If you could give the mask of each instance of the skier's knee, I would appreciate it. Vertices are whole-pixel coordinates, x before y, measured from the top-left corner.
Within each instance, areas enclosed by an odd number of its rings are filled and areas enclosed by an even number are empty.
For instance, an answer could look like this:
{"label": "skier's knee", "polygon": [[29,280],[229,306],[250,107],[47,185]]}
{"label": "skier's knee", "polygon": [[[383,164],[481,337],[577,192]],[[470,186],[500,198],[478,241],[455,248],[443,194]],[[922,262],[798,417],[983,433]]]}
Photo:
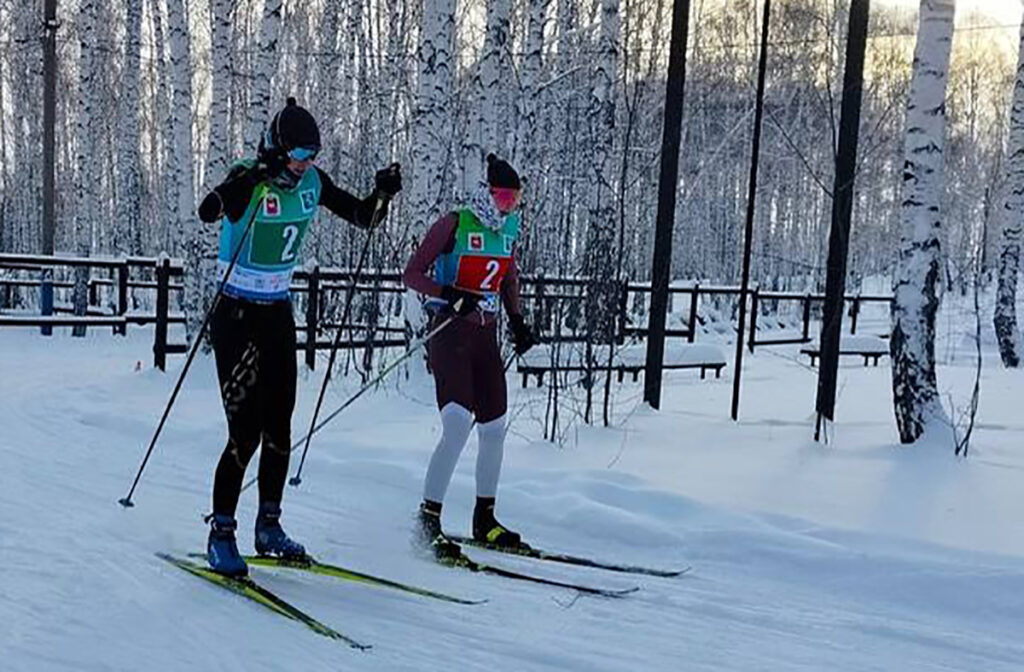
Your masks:
{"label": "skier's knee", "polygon": [[290,438],[287,433],[272,433],[268,432],[263,434],[263,451],[270,451],[282,455],[289,456],[291,451],[290,444]]}
{"label": "skier's knee", "polygon": [[241,470],[245,470],[249,462],[255,453],[259,443],[259,436],[252,436],[250,437],[230,437],[227,448],[227,453],[233,457],[236,464]]}

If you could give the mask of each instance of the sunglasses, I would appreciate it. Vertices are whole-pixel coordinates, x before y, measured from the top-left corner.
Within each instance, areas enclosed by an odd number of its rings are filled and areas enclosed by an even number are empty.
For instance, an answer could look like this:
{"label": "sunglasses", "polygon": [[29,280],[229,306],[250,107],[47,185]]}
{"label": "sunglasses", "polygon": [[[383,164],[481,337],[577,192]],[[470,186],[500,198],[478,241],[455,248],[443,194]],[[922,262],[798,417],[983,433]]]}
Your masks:
{"label": "sunglasses", "polygon": [[290,159],[301,162],[313,160],[317,155],[319,151],[319,148],[302,147],[298,147],[288,151],[287,154]]}
{"label": "sunglasses", "polygon": [[521,189],[498,187],[491,187],[490,192],[498,210],[506,213],[511,212],[518,207],[521,197]]}

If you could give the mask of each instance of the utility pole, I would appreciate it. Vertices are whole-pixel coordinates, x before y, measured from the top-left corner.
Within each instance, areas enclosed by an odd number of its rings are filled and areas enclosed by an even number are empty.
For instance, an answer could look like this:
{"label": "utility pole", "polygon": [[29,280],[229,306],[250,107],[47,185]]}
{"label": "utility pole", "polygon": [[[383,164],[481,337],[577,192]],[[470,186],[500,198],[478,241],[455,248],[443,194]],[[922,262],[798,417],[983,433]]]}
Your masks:
{"label": "utility pole", "polygon": [[767,60],[771,0],[764,0],[754,126],[747,208],[741,287],[739,299],[739,324],[737,334],[731,417],[734,421],[738,419],[739,400],[746,317],[747,295],[748,294],[753,232],[758,174]]}
{"label": "utility pole", "polygon": [[[57,0],[45,0],[43,49],[44,54],[43,139],[43,218],[42,255],[54,255],[55,225],[55,132],[57,67],[56,49],[57,16]],[[53,315],[53,272],[51,267],[43,271],[41,290],[41,315]],[[52,327],[42,326],[42,335],[52,335]]]}
{"label": "utility pole", "polygon": [[658,207],[652,269],[652,293],[650,306],[647,343],[644,398],[653,408],[658,409],[660,404],[668,291],[671,263],[671,252],[678,179],[678,169],[683,109],[690,0],[674,0],[661,155]]}
{"label": "utility pole", "polygon": [[838,370],[838,362],[854,189],[863,82],[863,75],[870,0],[851,0],[848,39],[835,178],[823,320],[820,342],[820,361],[816,405],[817,414],[815,441],[819,440],[824,418],[833,421]]}

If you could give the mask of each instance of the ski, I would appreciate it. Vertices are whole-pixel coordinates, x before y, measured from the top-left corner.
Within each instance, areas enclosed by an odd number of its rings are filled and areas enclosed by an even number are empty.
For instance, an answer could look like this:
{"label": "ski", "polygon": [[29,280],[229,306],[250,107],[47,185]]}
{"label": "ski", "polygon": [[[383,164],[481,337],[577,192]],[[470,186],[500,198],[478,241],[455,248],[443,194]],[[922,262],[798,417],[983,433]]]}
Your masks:
{"label": "ski", "polygon": [[157,557],[199,578],[250,600],[272,612],[303,624],[317,634],[347,643],[352,648],[362,650],[370,649],[370,645],[360,643],[320,622],[276,595],[268,589],[256,583],[253,579],[246,577],[228,577],[217,573],[212,570],[185,559],[176,557],[166,553],[156,553]]}
{"label": "ski", "polygon": [[436,559],[442,565],[465,569],[475,573],[484,573],[515,580],[526,581],[544,585],[559,587],[574,590],[588,594],[613,598],[619,598],[640,591],[638,586],[621,589],[599,588],[584,584],[562,581],[519,572],[488,564],[478,562],[461,553],[458,557],[448,560]]}
{"label": "ski", "polygon": [[526,544],[521,544],[517,547],[505,547],[479,541],[470,537],[445,534],[449,539],[460,544],[512,555],[518,555],[535,559],[585,567],[596,568],[616,572],[646,575],[667,578],[677,577],[688,572],[693,568],[688,566],[680,569],[672,570],[664,570],[640,566],[603,562],[584,557],[550,552],[535,548]]}
{"label": "ski", "polygon": [[[409,584],[367,574],[339,566],[320,562],[312,558],[307,561],[286,559],[259,555],[244,557],[245,561],[252,566],[293,569],[359,583],[393,589],[420,596],[463,605],[476,605],[487,603],[487,599],[465,599]],[[194,553],[192,557],[206,557]]]}

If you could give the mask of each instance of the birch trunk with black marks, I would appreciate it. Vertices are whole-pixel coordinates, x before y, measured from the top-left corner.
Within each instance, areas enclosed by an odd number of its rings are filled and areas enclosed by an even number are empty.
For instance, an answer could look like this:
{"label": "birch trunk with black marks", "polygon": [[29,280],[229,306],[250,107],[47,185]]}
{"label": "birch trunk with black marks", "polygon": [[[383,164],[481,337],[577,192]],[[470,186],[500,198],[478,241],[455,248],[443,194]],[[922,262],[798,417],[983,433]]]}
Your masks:
{"label": "birch trunk with black marks", "polygon": [[899,256],[891,314],[891,341],[893,398],[896,421],[902,443],[914,443],[932,423],[948,423],[939,398],[935,368],[935,322],[941,296],[940,204],[943,182],[943,170],[946,123],[945,98],[953,32],[954,0],[922,0],[906,120]]}
{"label": "birch trunk with black marks", "polygon": [[[266,0],[261,24],[258,51],[250,83],[250,94],[248,104],[246,129],[244,137],[247,150],[257,146],[262,130],[273,115],[274,110],[284,106],[286,96],[281,96],[281,100],[271,100],[270,94],[272,81],[278,59],[277,48],[281,27],[281,17],[283,0]],[[308,106],[308,101],[301,101],[302,106]]]}
{"label": "birch trunk with black marks", "polygon": [[[91,248],[91,236],[97,210],[92,178],[96,169],[95,152],[97,97],[98,93],[96,65],[98,61],[95,40],[95,20],[97,13],[96,0],[83,0],[79,8],[79,40],[80,52],[77,126],[76,131],[77,150],[75,180],[74,244],[76,254],[83,257],[88,256]],[[87,314],[89,267],[82,266],[75,269],[75,282],[73,290],[74,315],[83,316]],[[72,332],[74,336],[85,336],[87,330],[81,325],[74,325]]]}
{"label": "birch trunk with black marks", "polygon": [[512,144],[508,142],[507,131],[515,128],[511,115],[512,110],[508,98],[508,84],[513,78],[510,55],[511,39],[510,30],[511,0],[489,0],[486,4],[486,30],[482,54],[473,86],[470,127],[463,151],[464,158],[463,191],[468,194],[474,191],[478,182],[484,178],[485,156],[492,151],[506,159]]}
{"label": "birch trunk with black marks", "polygon": [[412,178],[409,199],[415,236],[426,230],[449,200],[446,194],[447,175],[451,161],[451,126],[450,97],[454,79],[455,0],[438,0],[424,3],[417,60],[418,82],[410,152],[412,166],[403,172]]}
{"label": "birch trunk with black marks", "polygon": [[140,225],[142,205],[141,200],[141,166],[140,125],[139,121],[141,60],[140,48],[143,0],[126,0],[125,60],[121,78],[123,89],[121,99],[119,145],[117,160],[118,172],[118,197],[117,201],[119,225],[124,235],[111,242],[116,251],[137,255],[144,254],[141,246]]}
{"label": "birch trunk with black marks", "polygon": [[993,321],[1003,365],[1012,369],[1020,366],[1020,334],[1016,313],[1016,295],[1018,280],[1022,226],[1024,222],[1024,24],[1022,24],[1019,55],[1011,111],[1006,176],[1008,193],[1003,211],[999,244],[998,282],[996,302]]}

